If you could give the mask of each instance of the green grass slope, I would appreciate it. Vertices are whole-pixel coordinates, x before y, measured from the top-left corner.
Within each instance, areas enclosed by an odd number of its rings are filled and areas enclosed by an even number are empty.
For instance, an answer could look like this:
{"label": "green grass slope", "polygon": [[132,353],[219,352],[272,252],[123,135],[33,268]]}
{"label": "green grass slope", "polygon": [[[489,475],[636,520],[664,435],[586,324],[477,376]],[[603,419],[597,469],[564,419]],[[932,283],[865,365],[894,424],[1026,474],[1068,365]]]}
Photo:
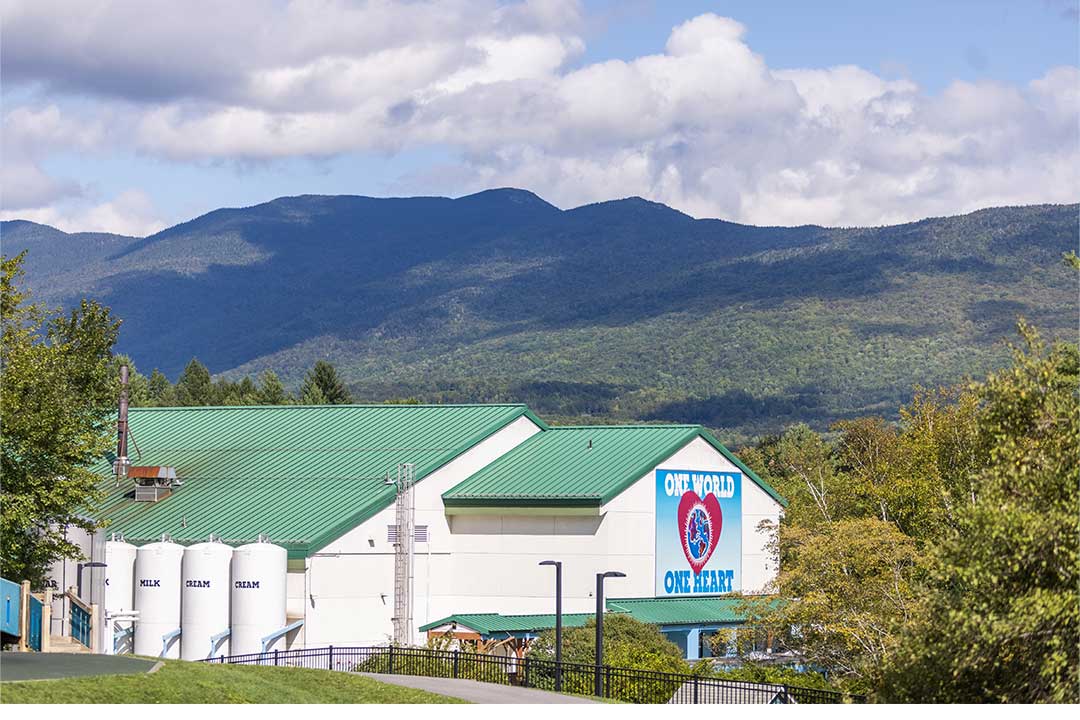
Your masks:
{"label": "green grass slope", "polygon": [[295,668],[205,664],[166,660],[164,667],[152,674],[121,675],[25,682],[7,682],[0,684],[0,703],[107,703],[157,704],[162,703],[287,703],[295,704],[338,703],[364,704],[379,703],[458,703],[463,701],[422,691],[381,683],[368,678],[339,672]]}

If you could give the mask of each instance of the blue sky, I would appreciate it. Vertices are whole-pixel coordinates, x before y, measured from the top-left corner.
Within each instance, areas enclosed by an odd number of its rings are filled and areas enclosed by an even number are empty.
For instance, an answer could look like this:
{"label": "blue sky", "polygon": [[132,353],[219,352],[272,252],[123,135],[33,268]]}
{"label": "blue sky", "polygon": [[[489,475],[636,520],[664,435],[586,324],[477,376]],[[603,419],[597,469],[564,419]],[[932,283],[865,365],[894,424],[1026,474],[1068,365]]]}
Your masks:
{"label": "blue sky", "polygon": [[707,12],[733,17],[748,26],[747,41],[774,68],[821,67],[851,63],[888,76],[907,75],[929,92],[939,92],[952,81],[992,79],[1013,84],[1025,83],[1044,74],[1048,67],[1078,63],[1077,3],[1005,0],[907,0],[900,2],[833,0],[763,2],[750,0],[702,2],[624,2],[587,2],[588,10],[599,18],[610,18],[606,27],[590,40],[587,61],[629,57],[661,51],[671,27],[688,18]]}
{"label": "blue sky", "polygon": [[144,234],[223,206],[244,206],[292,194],[461,195],[491,186],[523,186],[564,207],[629,195],[645,196],[691,213],[762,224],[881,224],[996,205],[1078,200],[1077,2],[630,2],[550,0],[529,3],[457,2],[407,4],[330,2],[317,14],[307,5],[145,3],[135,6],[95,0],[95,12],[75,17],[62,2],[3,2],[3,218],[24,217],[64,228]]}

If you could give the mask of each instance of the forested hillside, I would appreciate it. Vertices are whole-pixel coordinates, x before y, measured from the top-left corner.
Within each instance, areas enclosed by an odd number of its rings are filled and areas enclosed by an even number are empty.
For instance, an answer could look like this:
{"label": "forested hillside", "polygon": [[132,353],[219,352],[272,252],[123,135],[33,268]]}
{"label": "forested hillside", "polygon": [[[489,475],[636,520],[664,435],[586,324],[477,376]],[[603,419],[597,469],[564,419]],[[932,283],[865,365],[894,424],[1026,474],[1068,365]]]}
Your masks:
{"label": "forested hillside", "polygon": [[1077,205],[989,209],[962,216],[877,228],[762,228],[694,218],[636,197],[562,211],[527,191],[505,189],[459,198],[379,199],[349,196],[286,197],[251,208],[218,210],[146,238],[64,233],[32,223],[6,221],[0,231],[7,256],[26,250],[27,283],[37,298],[60,304],[84,296],[97,297],[124,320],[118,349],[130,355],[144,372],[156,367],[174,380],[194,355],[216,373],[239,378],[272,368],[294,389],[318,358],[333,361],[359,401],[409,397],[429,401],[527,401],[547,417],[591,421],[668,420],[702,422],[738,442],[800,420],[822,428],[835,419],[895,411],[917,385],[933,387],[984,374],[1009,358],[1001,339],[1014,336],[1015,317],[1022,315],[1049,336],[1076,337],[1078,281],[1061,263],[1062,254],[1077,246]]}

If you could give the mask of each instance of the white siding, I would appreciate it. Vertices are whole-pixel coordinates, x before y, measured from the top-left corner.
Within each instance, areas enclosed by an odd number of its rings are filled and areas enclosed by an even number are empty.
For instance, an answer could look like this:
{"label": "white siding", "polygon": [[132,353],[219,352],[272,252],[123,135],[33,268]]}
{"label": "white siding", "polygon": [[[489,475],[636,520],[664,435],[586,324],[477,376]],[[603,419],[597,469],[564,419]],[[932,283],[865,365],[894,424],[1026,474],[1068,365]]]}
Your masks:
{"label": "white siding", "polygon": [[[419,483],[416,490],[416,523],[429,525],[430,543],[417,543],[414,586],[414,628],[455,613],[488,612],[511,614],[553,611],[554,571],[537,563],[547,559],[563,560],[564,612],[587,612],[595,609],[595,573],[610,570],[626,572],[626,579],[609,579],[605,585],[607,597],[650,597],[654,595],[655,515],[655,467],[601,509],[597,516],[445,515],[440,495],[539,430],[528,418],[520,419]],[[393,584],[393,547],[386,542],[387,525],[394,523],[394,509],[390,506],[308,559],[306,584],[301,573],[290,576],[289,612],[302,608],[306,619],[302,642],[310,646],[385,643],[392,636]],[[747,477],[742,486],[743,530],[742,580],[744,593],[760,591],[776,572],[765,551],[769,538],[757,528],[763,519],[777,524],[782,507]],[[704,440],[697,438],[663,461],[657,467],[738,472],[738,468]]]}

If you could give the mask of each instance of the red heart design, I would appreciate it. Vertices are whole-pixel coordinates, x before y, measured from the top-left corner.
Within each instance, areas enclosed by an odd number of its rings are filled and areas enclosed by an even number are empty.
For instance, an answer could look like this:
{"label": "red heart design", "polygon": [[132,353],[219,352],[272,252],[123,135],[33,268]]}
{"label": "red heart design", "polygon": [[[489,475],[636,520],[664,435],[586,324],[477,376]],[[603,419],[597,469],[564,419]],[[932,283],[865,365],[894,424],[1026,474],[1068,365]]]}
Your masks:
{"label": "red heart design", "polygon": [[718,543],[722,527],[722,512],[718,501],[713,494],[707,494],[703,501],[696,493],[691,491],[683,494],[678,507],[678,530],[684,553],[695,575],[699,574],[707,563]]}

